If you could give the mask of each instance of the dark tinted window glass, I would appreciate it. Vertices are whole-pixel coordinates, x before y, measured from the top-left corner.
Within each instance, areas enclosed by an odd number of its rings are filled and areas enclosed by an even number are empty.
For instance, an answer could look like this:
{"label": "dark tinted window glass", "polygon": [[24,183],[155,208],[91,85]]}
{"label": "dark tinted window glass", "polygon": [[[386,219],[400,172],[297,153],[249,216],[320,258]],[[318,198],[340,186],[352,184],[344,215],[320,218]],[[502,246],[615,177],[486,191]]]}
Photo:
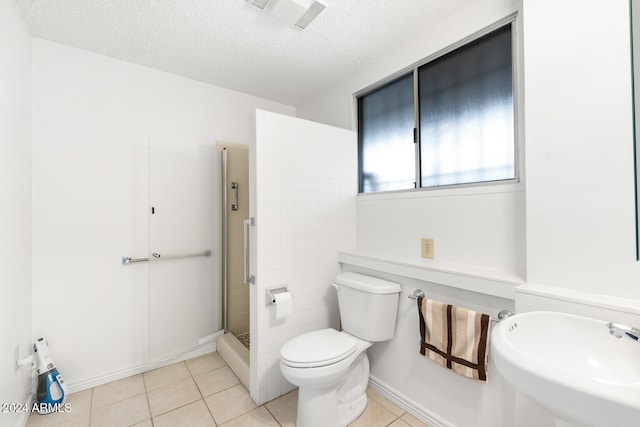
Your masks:
{"label": "dark tinted window glass", "polygon": [[413,141],[414,117],[414,101],[413,74],[411,73],[392,82],[366,95],[359,98],[359,184],[360,192],[370,192],[414,188],[415,176],[415,150]]}
{"label": "dark tinted window glass", "polygon": [[509,179],[515,178],[514,120],[512,78],[512,48],[511,25],[507,25],[419,68],[419,92],[421,147],[421,170],[423,187]]}

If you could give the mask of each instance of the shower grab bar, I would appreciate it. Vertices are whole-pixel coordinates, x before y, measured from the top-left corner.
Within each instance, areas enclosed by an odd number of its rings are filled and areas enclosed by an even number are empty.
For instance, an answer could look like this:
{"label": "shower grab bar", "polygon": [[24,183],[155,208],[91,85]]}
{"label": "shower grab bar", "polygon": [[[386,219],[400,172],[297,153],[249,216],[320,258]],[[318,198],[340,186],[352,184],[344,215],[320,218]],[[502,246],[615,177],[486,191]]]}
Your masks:
{"label": "shower grab bar", "polygon": [[243,280],[244,284],[255,284],[255,276],[249,274],[248,258],[249,228],[250,226],[255,224],[254,218],[253,218],[243,220]]}
{"label": "shower grab bar", "polygon": [[[212,252],[211,250],[207,250],[203,252],[164,256],[163,259],[179,259],[196,257],[205,256],[211,256]],[[126,256],[121,258],[121,265],[128,265],[134,263],[144,262],[148,262],[151,258],[134,258]],[[160,253],[152,253],[153,258],[158,259],[162,257]]]}
{"label": "shower grab bar", "polygon": [[248,219],[244,219],[243,222],[243,283],[248,284],[247,260],[248,258],[248,232],[247,230],[250,223]]}
{"label": "shower grab bar", "polygon": [[239,186],[238,182],[231,182],[231,189],[235,190],[234,193],[234,203],[231,204],[231,210],[236,212],[239,208],[238,197],[239,197],[238,192],[239,194]]}
{"label": "shower grab bar", "polygon": [[[510,310],[504,309],[498,313],[497,318],[490,316],[490,320],[495,323],[497,323],[513,315],[513,314]],[[408,298],[411,299],[423,298],[425,297],[425,293],[424,291],[420,289],[416,289],[413,293],[413,294],[408,295]]]}

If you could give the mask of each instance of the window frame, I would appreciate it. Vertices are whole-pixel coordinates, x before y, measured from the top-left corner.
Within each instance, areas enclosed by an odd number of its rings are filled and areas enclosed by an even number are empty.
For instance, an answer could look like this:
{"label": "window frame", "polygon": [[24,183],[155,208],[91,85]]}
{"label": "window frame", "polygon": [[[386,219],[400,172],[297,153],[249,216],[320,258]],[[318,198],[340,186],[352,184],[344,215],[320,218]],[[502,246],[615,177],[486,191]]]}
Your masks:
{"label": "window frame", "polygon": [[[519,26],[518,13],[516,12],[431,54],[416,62],[358,91],[353,94],[354,127],[357,131],[360,121],[359,98],[380,88],[410,73],[414,75],[414,105],[415,125],[417,141],[415,145],[415,188],[369,192],[362,192],[360,187],[362,166],[361,161],[361,146],[358,142],[358,197],[368,197],[379,195],[418,193],[426,195],[433,194],[434,196],[453,191],[472,194],[483,192],[506,192],[523,191],[523,177],[524,161],[522,153],[523,129],[520,124],[523,110],[520,94],[521,90],[520,65],[520,54],[521,48],[519,36]],[[418,73],[420,67],[450,53],[507,25],[511,26],[513,119],[514,131],[514,178],[489,181],[484,181],[436,186],[422,187],[421,176],[421,149],[419,97]]]}

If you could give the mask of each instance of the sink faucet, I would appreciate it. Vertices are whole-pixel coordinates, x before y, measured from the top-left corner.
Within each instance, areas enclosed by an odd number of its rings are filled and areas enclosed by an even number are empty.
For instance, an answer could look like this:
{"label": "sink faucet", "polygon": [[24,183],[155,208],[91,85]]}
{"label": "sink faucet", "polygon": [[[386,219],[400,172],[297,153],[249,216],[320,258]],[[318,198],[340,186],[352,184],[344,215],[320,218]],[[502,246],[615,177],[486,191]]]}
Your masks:
{"label": "sink faucet", "polygon": [[625,336],[637,342],[640,342],[640,330],[623,324],[609,322],[607,325],[610,334],[617,338],[622,338],[620,337]]}

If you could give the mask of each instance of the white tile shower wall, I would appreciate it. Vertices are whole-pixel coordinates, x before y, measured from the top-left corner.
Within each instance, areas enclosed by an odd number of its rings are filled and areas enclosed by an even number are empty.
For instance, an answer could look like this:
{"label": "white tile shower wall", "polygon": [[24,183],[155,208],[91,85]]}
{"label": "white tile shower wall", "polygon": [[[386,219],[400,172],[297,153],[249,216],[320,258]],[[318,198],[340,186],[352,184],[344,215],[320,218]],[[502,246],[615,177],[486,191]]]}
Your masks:
{"label": "white tile shower wall", "polygon": [[[294,388],[280,375],[279,360],[280,347],[290,339],[302,333],[328,327],[338,327],[338,313],[336,296],[331,284],[339,270],[337,255],[338,250],[355,247],[355,201],[357,178],[357,144],[354,132],[291,117],[257,110],[256,118],[255,170],[256,238],[256,309],[252,309],[257,321],[257,358],[252,360],[252,368],[257,372],[259,404],[273,399]],[[293,314],[281,320],[275,319],[275,307],[266,302],[265,289],[286,285],[293,295]]]}

